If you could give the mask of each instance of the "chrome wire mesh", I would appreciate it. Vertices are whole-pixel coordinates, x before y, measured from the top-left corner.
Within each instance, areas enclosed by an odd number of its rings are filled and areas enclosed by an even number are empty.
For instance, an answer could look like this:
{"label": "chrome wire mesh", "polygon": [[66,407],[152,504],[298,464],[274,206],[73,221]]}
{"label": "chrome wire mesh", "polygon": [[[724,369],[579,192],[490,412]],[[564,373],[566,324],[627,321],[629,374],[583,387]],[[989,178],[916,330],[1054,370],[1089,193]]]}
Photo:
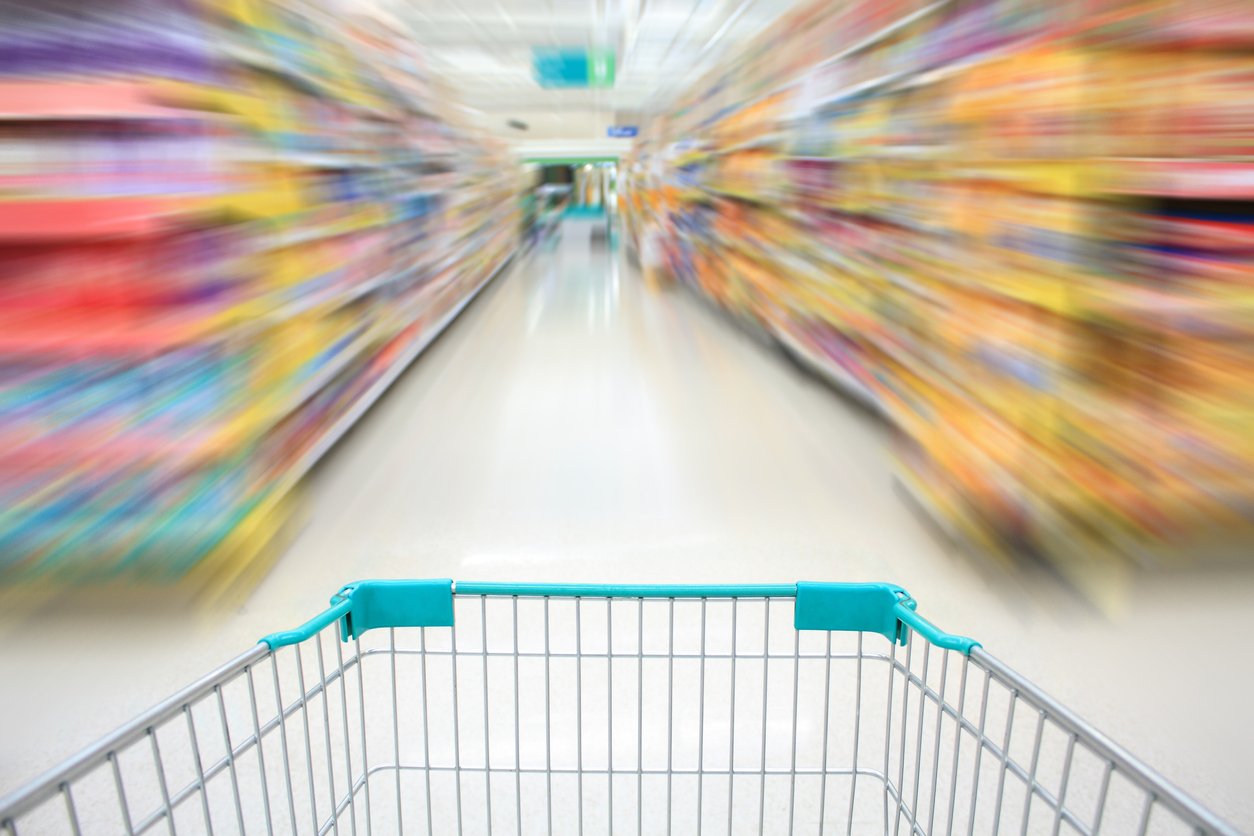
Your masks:
{"label": "chrome wire mesh", "polygon": [[1163,834],[1209,832],[1065,719],[1057,716],[988,655],[943,650],[915,634],[904,648],[876,634],[795,631],[792,598],[652,599],[456,595],[454,628],[379,629],[343,644],[334,625],[300,644],[270,652],[262,646],[191,688],[104,747],[96,747],[0,818],[7,833],[235,833],[1002,834]]}

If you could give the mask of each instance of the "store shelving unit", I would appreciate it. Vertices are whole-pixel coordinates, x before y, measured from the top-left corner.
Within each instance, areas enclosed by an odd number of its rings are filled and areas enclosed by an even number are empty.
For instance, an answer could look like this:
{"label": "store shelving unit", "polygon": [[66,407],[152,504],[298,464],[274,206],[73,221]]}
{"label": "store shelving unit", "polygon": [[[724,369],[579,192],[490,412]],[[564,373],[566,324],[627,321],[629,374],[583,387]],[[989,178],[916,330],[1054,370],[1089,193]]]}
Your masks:
{"label": "store shelving unit", "polygon": [[1047,554],[1075,583],[1097,588],[1113,562],[1147,558],[1162,545],[1247,532],[1254,501],[1254,449],[1238,429],[1254,417],[1238,370],[1254,361],[1254,178],[1254,86],[1254,18],[1243,3],[1205,12],[1196,3],[1111,0],[1075,5],[1016,0],[869,1],[806,6],[710,74],[650,126],[650,136],[628,162],[630,228],[663,230],[671,271],[737,317],[751,316],[826,379],[876,408],[900,431],[902,484],[946,526],[995,553],[1024,550]]}
{"label": "store shelving unit", "polygon": [[[0,227],[0,356],[7,370],[0,391],[1,577],[10,583],[37,577],[175,579],[195,572],[201,584],[222,587],[245,573],[279,525],[293,487],[503,266],[517,247],[519,174],[505,152],[462,124],[405,34],[368,17],[330,18],[314,4],[252,0],[201,0],[162,7],[119,1],[90,19],[27,11],[5,24],[0,46]],[[40,47],[48,30],[75,42],[74,65]]]}

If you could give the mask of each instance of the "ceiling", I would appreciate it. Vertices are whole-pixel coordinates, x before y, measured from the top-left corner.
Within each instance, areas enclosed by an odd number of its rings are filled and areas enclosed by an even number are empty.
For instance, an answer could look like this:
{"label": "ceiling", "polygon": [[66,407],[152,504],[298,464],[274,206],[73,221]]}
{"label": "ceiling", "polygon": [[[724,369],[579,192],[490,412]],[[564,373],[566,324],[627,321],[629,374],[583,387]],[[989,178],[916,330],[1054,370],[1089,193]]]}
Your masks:
{"label": "ceiling", "polygon": [[[562,147],[562,153],[573,153],[576,145],[590,153],[627,146],[627,141],[606,139],[606,127],[615,124],[638,124],[643,113],[663,105],[724,54],[762,31],[766,25],[795,4],[795,0],[378,0],[426,46],[432,67],[443,75],[484,127],[509,139],[521,148]],[[609,47],[617,56],[616,81],[611,89],[545,89],[532,76],[533,47]],[[507,126],[509,119],[528,124],[525,131]]]}

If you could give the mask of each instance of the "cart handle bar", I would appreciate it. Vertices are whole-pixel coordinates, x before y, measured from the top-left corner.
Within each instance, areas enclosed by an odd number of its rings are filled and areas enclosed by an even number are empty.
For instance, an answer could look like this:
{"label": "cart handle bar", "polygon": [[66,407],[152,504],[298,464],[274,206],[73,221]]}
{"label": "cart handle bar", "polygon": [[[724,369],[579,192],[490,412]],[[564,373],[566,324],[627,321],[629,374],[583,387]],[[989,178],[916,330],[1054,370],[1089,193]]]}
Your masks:
{"label": "cart handle bar", "polygon": [[272,650],[305,641],[339,621],[342,641],[358,638],[370,629],[405,627],[451,627],[454,622],[453,595],[553,598],[696,599],[795,598],[794,625],[797,630],[875,632],[904,646],[912,629],[938,647],[968,654],[980,644],[972,639],[944,632],[916,612],[916,601],[902,588],[893,584],[806,582],[772,585],[645,585],[466,582],[441,580],[367,580],[345,586],[331,600],[331,607],[294,630],[271,634],[259,640]]}

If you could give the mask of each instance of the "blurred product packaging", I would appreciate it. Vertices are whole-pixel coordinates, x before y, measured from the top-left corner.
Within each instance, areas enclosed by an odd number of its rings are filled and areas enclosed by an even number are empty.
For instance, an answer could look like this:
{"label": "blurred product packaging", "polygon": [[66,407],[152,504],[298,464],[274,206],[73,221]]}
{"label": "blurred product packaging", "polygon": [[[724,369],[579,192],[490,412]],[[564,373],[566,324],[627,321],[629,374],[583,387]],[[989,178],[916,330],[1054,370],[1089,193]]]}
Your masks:
{"label": "blurred product packaging", "polygon": [[1025,552],[1046,556],[1077,584],[1098,592],[1115,567],[1153,560],[1185,562],[1250,540],[1254,496],[1254,21],[1254,4],[1237,0],[979,0],[854,0],[809,3],[703,77],[645,132],[627,165],[629,227],[637,234],[664,228],[671,272],[739,317],[756,323],[812,366],[884,415],[899,432],[901,484],[952,534],[993,554]]}
{"label": "blurred product packaging", "polygon": [[242,577],[283,521],[286,499],[301,476],[514,250],[519,172],[501,147],[467,127],[405,33],[346,5],[286,0],[128,0],[8,2],[0,4],[0,544],[0,579],[175,579],[197,570],[200,583],[222,587]]}

